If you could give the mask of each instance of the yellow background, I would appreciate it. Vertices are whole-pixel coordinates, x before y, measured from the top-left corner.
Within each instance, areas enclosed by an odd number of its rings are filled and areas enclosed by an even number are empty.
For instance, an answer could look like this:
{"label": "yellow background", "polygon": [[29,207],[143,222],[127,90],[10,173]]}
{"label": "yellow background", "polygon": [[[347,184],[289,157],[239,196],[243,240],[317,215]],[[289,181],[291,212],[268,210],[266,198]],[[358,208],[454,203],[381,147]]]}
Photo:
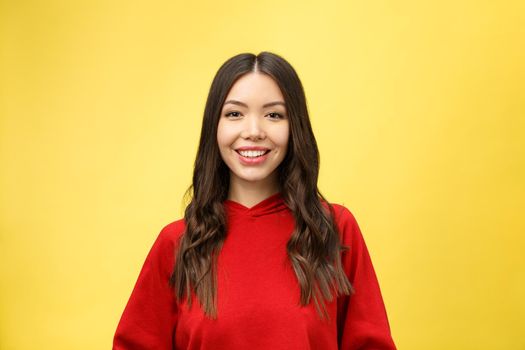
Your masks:
{"label": "yellow background", "polygon": [[54,1],[3,1],[0,6],[1,49],[0,82],[1,240],[0,349],[107,349],[146,254],[163,225],[182,217],[182,194],[190,182],[206,95],[215,72],[226,59],[240,52],[274,51],[292,62],[303,82],[321,155],[320,189],[330,201],[345,204],[356,216],[369,247],[380,282],[395,341],[400,349],[525,349],[525,253],[525,67],[525,1],[248,1],[162,2]]}

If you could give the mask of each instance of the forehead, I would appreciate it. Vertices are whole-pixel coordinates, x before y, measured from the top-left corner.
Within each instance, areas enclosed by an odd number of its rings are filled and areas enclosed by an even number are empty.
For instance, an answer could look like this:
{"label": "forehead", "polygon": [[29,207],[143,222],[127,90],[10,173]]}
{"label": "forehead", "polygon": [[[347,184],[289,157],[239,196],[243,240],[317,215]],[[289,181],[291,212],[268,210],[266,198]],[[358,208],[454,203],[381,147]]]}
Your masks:
{"label": "forehead", "polygon": [[233,85],[228,93],[226,100],[231,99],[235,99],[247,103],[261,101],[266,101],[270,100],[275,101],[284,101],[284,98],[279,87],[275,81],[269,76],[267,74],[255,72],[251,72],[239,78]]}

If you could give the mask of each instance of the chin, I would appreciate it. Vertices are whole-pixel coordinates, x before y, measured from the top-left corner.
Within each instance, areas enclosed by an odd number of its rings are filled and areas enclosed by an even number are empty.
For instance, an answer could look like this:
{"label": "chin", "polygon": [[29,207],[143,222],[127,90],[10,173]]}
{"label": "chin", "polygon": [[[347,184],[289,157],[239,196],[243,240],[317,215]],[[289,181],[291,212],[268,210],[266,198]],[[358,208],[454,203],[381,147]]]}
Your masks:
{"label": "chin", "polygon": [[237,175],[238,178],[244,181],[251,182],[256,182],[261,181],[267,178],[268,176],[269,175],[255,176],[241,176]]}
{"label": "chin", "polygon": [[234,174],[238,179],[249,182],[255,182],[262,181],[266,179],[271,176],[272,172],[267,172],[247,173],[241,171]]}

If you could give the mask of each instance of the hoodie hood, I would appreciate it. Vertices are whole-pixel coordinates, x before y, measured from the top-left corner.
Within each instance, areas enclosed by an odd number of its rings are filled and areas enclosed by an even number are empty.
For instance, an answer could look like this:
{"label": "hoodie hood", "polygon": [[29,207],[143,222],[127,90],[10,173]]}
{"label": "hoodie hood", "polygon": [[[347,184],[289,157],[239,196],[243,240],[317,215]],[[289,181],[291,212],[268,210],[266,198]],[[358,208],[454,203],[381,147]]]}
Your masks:
{"label": "hoodie hood", "polygon": [[223,203],[226,211],[228,215],[239,215],[244,216],[259,217],[272,214],[281,211],[288,209],[288,207],[285,203],[281,192],[277,192],[249,208],[239,203],[229,199],[226,199]]}

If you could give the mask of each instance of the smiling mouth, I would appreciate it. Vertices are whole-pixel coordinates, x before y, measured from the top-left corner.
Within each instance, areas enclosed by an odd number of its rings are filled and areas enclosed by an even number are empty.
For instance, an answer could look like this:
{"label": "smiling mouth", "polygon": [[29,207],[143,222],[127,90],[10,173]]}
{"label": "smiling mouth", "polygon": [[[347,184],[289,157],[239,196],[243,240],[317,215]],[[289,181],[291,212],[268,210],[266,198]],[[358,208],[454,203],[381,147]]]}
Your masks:
{"label": "smiling mouth", "polygon": [[252,150],[248,151],[243,151],[235,150],[237,153],[246,158],[257,158],[265,155],[271,151],[272,150],[260,151],[256,151]]}

